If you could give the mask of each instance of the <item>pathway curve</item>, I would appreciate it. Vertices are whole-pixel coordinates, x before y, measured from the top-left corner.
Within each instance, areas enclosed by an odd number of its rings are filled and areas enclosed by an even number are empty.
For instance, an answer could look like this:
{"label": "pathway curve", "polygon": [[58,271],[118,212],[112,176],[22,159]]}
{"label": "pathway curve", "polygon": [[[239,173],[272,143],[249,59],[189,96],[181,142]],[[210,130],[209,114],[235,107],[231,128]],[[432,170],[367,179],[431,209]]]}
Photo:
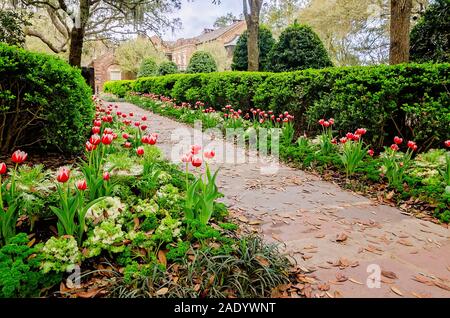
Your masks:
{"label": "pathway curve", "polygon": [[[304,271],[310,272],[307,279],[314,283],[313,295],[356,297],[450,297],[450,228],[406,215],[396,208],[378,204],[364,197],[343,189],[332,183],[323,181],[317,176],[282,165],[276,174],[266,175],[260,173],[260,167],[265,163],[240,163],[236,164],[215,164],[221,168],[218,184],[233,215],[251,229],[261,232],[268,242],[282,242],[285,249]],[[147,114],[150,130],[160,134],[159,145],[169,157],[177,142],[172,140],[172,133],[180,129],[193,133],[193,128],[126,103],[117,103],[122,112],[134,112],[135,116]],[[380,288],[376,288],[376,282],[369,288],[366,283],[372,277],[381,277]],[[213,137],[196,131],[206,143]],[[221,158],[224,152],[216,147],[217,157]],[[230,150],[235,147],[228,144]]]}

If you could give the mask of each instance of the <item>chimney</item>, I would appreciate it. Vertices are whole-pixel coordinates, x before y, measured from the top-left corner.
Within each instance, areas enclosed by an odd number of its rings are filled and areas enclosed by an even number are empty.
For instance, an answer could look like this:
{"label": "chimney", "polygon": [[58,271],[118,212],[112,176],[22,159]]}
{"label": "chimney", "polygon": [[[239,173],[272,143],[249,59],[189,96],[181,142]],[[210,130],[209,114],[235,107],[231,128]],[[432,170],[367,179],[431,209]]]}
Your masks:
{"label": "chimney", "polygon": [[214,29],[206,28],[205,27],[203,33],[206,33],[204,34],[209,33],[213,31],[214,31]]}

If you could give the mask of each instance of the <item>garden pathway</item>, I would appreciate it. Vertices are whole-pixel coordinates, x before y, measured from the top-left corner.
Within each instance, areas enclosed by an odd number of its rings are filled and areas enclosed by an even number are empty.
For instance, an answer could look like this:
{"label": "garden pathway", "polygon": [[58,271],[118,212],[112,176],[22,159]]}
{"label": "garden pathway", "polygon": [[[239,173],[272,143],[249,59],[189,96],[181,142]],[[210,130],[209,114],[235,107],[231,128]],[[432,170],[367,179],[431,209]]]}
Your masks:
{"label": "garden pathway", "polygon": [[[332,183],[323,181],[317,176],[282,165],[275,174],[260,174],[260,167],[266,163],[252,163],[224,164],[214,165],[221,168],[218,183],[233,216],[252,230],[261,232],[267,241],[283,243],[284,248],[297,262],[301,269],[310,272],[308,276],[314,287],[312,296],[327,290],[327,297],[450,297],[450,228],[412,217],[393,207],[378,204],[364,197],[343,189]],[[121,112],[135,112],[135,118],[140,115],[147,114],[150,131],[160,133],[159,144],[169,158],[177,142],[172,139],[173,132],[183,128],[186,134],[194,132],[193,128],[126,103],[117,103]],[[372,277],[381,277],[381,288],[369,288],[366,283]],[[212,136],[197,132],[207,145]],[[222,157],[223,150],[215,147],[217,159]],[[234,149],[229,143],[227,150]]]}

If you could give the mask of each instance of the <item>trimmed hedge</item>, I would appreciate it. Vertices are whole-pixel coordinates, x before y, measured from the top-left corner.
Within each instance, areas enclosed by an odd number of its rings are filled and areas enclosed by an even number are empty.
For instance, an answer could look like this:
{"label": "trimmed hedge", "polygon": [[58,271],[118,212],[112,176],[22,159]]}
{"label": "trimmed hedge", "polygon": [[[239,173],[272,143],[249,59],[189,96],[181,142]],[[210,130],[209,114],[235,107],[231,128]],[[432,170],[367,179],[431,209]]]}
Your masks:
{"label": "trimmed hedge", "polygon": [[129,91],[133,90],[134,80],[119,80],[115,81],[110,81],[105,83],[104,86],[103,91],[106,93],[110,93],[115,95],[121,98],[125,97],[125,96]]}
{"label": "trimmed hedge", "polygon": [[72,67],[61,59],[43,54],[32,53],[25,50],[3,44],[0,44],[0,119],[2,123],[0,130],[1,151],[4,155],[18,148],[36,148],[40,150],[74,153],[82,150],[94,116],[94,105],[92,101],[92,92],[82,76],[80,70]]}
{"label": "trimmed hedge", "polygon": [[200,100],[217,109],[230,104],[247,112],[251,107],[282,112],[287,110],[296,116],[297,133],[316,133],[318,128],[317,119],[333,117],[336,119],[336,128],[343,133],[365,126],[369,131],[367,138],[376,148],[390,143],[395,135],[417,141],[423,149],[438,145],[450,136],[450,97],[449,76],[450,64],[405,64],[393,66],[349,67],[279,73],[228,72],[205,74],[181,74],[140,79],[131,84],[129,91],[158,94],[174,98],[179,102],[193,102]]}

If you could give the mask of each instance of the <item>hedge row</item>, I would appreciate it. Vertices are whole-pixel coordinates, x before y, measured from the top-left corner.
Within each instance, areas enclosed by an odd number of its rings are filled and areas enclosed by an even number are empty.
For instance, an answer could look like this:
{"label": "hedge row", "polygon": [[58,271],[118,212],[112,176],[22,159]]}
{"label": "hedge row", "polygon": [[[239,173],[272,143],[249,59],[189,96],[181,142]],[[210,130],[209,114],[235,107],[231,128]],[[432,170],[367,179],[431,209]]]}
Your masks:
{"label": "hedge row", "polygon": [[179,102],[195,103],[198,99],[217,109],[229,104],[246,111],[253,107],[278,112],[289,111],[296,116],[297,133],[316,133],[318,128],[317,119],[333,117],[336,121],[336,129],[343,133],[353,130],[358,127],[365,127],[370,131],[367,136],[376,148],[389,143],[394,135],[417,141],[423,149],[437,145],[450,136],[450,97],[449,76],[450,64],[407,64],[394,66],[350,67],[278,73],[227,72],[204,74],[179,74],[160,77],[142,78],[134,82],[118,83],[108,83],[105,87],[105,91],[122,96],[127,92],[153,93],[173,97]]}
{"label": "hedge row", "polygon": [[33,53],[18,48],[0,44],[0,138],[2,155],[8,153],[18,148],[27,148],[34,147],[40,150],[57,151],[68,153],[76,152],[82,149],[94,115],[94,106],[92,100],[92,92],[82,76],[80,70],[72,67],[62,60],[48,55]]}

